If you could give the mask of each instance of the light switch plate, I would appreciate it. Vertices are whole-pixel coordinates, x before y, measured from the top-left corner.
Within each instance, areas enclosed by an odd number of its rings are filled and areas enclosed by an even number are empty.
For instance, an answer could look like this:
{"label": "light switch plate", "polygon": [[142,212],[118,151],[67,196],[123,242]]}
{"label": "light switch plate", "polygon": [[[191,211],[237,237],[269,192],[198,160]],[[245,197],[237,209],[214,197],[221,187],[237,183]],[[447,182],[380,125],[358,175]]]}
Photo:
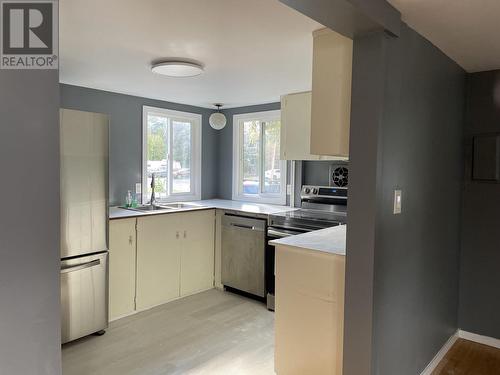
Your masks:
{"label": "light switch plate", "polygon": [[393,213],[396,214],[401,214],[402,210],[402,190],[394,190],[394,198]]}
{"label": "light switch plate", "polygon": [[135,185],[135,193],[137,194],[141,194],[142,188],[142,184],[139,182],[138,181]]}
{"label": "light switch plate", "polygon": [[291,195],[291,186],[292,185],[288,184],[286,186],[286,193],[287,195]]}

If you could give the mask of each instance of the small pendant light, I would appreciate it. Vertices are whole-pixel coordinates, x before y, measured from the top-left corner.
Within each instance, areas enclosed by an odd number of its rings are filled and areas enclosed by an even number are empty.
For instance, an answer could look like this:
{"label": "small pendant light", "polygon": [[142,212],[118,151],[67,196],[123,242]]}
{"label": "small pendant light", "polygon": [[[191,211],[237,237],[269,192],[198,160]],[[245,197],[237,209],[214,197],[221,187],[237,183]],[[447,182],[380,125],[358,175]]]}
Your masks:
{"label": "small pendant light", "polygon": [[222,107],[222,104],[214,104],[217,108],[217,112],[212,113],[209,118],[209,123],[212,128],[216,130],[220,130],[224,128],[227,122],[226,116],[224,114],[220,112],[220,108]]}

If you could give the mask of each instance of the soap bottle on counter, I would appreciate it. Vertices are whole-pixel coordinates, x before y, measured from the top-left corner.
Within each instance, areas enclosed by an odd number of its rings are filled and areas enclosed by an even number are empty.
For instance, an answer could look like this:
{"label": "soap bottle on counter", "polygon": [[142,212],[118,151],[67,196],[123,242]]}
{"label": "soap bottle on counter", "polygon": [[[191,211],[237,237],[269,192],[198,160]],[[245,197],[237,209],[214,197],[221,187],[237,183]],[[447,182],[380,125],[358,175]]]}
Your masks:
{"label": "soap bottle on counter", "polygon": [[131,207],[132,205],[132,194],[130,190],[128,190],[126,198],[125,206],[127,207]]}

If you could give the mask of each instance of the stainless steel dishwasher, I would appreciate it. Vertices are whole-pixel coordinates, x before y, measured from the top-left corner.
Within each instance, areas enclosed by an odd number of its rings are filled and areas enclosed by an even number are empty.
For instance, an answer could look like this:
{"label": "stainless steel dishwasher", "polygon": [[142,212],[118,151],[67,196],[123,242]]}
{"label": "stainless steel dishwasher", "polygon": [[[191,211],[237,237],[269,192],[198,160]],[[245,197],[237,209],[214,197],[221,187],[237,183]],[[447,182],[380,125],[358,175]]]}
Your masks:
{"label": "stainless steel dishwasher", "polygon": [[265,254],[266,220],[229,214],[225,214],[222,218],[222,284],[231,288],[246,292],[259,297],[265,297]]}

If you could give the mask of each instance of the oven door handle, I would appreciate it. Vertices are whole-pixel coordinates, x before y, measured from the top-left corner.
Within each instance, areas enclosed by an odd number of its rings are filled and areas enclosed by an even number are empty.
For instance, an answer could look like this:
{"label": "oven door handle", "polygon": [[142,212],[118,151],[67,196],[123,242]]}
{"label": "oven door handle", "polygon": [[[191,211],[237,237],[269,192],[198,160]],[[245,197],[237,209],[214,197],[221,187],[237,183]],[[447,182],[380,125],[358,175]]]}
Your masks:
{"label": "oven door handle", "polygon": [[278,238],[282,238],[291,236],[295,235],[290,233],[284,232],[283,232],[271,229],[268,229],[268,232],[267,232],[269,236],[277,237]]}

